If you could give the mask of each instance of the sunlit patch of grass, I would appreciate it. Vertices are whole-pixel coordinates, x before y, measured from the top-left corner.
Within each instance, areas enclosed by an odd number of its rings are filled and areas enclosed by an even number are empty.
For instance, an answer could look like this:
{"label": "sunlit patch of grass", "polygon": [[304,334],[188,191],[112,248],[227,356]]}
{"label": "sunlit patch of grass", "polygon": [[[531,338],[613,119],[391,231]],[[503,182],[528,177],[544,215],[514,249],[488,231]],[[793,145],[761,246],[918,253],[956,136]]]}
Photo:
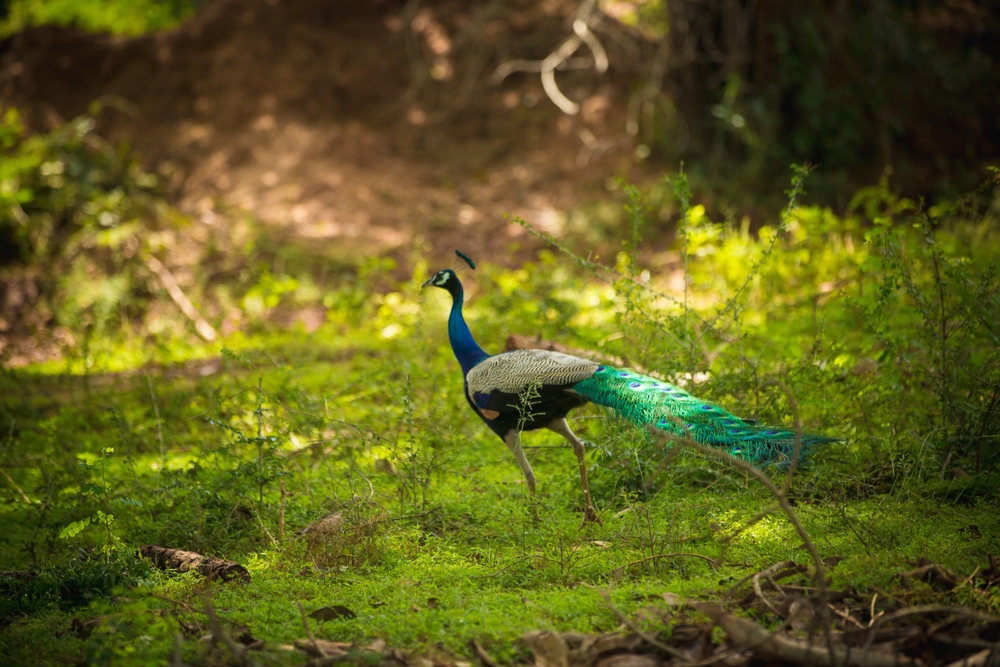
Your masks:
{"label": "sunlit patch of grass", "polygon": [[[97,651],[136,663],[168,655],[184,609],[162,597],[199,609],[207,589],[224,617],[247,625],[271,647],[305,636],[297,607],[346,606],[357,616],[312,624],[318,637],[431,650],[435,646],[467,657],[466,640],[477,637],[502,661],[519,656],[511,641],[528,629],[612,631],[618,623],[595,589],[611,589],[615,604],[630,614],[664,591],[701,598],[716,598],[743,577],[782,560],[810,561],[800,537],[779,512],[752,522],[774,502],[752,477],[687,451],[654,480],[651,475],[666,452],[640,432],[590,407],[574,412],[573,421],[587,442],[592,487],[604,524],[580,530],[581,495],[574,454],[554,433],[529,433],[524,441],[540,485],[532,498],[507,448],[468,409],[444,324],[451,303],[441,291],[419,291],[428,267],[419,263],[409,280],[391,280],[389,264],[367,263],[357,282],[327,289],[327,321],[314,332],[284,331],[260,321],[211,345],[189,337],[96,339],[86,355],[0,373],[0,467],[10,479],[2,488],[0,570],[35,567],[56,578],[128,562],[138,545],[156,543],[237,559],[251,570],[252,583],[211,586],[191,575],[125,573],[113,600],[99,581],[92,597],[24,597],[1,642],[46,641],[75,615],[108,615],[107,628],[71,651]],[[540,336],[626,358],[753,419],[791,425],[797,410],[805,428],[845,438],[819,450],[790,486],[797,513],[823,556],[840,556],[833,585],[887,593],[902,589],[897,573],[924,557],[967,576],[1000,546],[992,453],[982,452],[980,476],[953,479],[950,466],[977,466],[975,439],[964,439],[964,414],[992,438],[996,417],[989,403],[991,345],[974,314],[996,307],[988,248],[955,245],[955,256],[938,254],[924,229],[866,228],[823,211],[788,211],[781,238],[727,227],[691,210],[688,301],[670,278],[677,266],[645,277],[625,250],[608,270],[576,256],[547,253],[516,271],[490,267],[468,275],[468,321],[486,350],[499,351],[510,333]],[[934,311],[920,297],[943,293],[967,335],[945,350],[955,384],[935,371]],[[334,514],[343,520],[324,537],[307,529]],[[943,286],[929,277],[935,257],[952,271]],[[963,593],[977,607],[996,608],[995,595]],[[905,244],[912,265],[884,254]],[[770,383],[775,378],[789,386],[797,404]],[[185,637],[186,656],[200,651],[193,635]],[[953,283],[971,291],[947,299]],[[783,468],[767,472],[783,482]]]}

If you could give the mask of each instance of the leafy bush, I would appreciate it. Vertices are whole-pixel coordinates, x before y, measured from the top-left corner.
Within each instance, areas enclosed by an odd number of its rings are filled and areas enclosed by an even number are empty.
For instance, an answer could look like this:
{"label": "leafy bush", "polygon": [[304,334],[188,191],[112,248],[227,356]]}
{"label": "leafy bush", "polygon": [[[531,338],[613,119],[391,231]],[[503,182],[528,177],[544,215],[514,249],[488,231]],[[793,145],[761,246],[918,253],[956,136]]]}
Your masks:
{"label": "leafy bush", "polygon": [[[561,291],[549,283],[561,272],[525,270],[547,276],[533,279],[534,293],[522,296],[530,310],[514,318],[535,322],[545,334],[561,338],[581,332],[589,342],[580,347],[598,348],[687,385],[695,393],[744,407],[745,415],[770,424],[792,423],[798,409],[807,427],[845,438],[845,445],[825,448],[833,459],[850,452],[854,468],[881,477],[887,464],[893,471],[888,484],[917,473],[918,479],[995,470],[1000,458],[991,440],[1000,429],[1000,349],[996,322],[1000,321],[1000,296],[996,279],[998,183],[992,180],[971,196],[930,207],[893,195],[886,180],[857,192],[844,218],[820,207],[799,205],[806,171],[797,170],[787,206],[778,224],[761,228],[755,239],[744,224],[711,221],[702,206],[692,206],[683,175],[673,181],[682,217],[669,269],[682,281],[683,293],[665,293],[656,285],[665,283],[637,261],[638,235],[647,224],[638,191],[627,188],[626,249],[618,253],[614,266],[600,266],[543,234],[537,234],[562,249],[576,265],[612,286],[614,299],[591,301],[597,308],[554,307],[557,318],[538,317]],[[636,487],[665,453],[642,447],[607,455],[598,468],[617,471],[612,486],[627,478]],[[507,300],[491,304],[496,308],[517,308]]]}
{"label": "leafy bush", "polygon": [[144,264],[156,239],[150,236],[168,213],[156,191],[156,177],[143,171],[126,143],[114,148],[94,133],[94,116],[81,116],[47,134],[28,136],[15,110],[9,109],[0,123],[0,246],[0,264],[8,305],[16,308],[0,314],[16,325],[62,324],[78,330],[102,332],[110,321],[132,318],[144,310],[144,299],[150,295],[152,276]]}

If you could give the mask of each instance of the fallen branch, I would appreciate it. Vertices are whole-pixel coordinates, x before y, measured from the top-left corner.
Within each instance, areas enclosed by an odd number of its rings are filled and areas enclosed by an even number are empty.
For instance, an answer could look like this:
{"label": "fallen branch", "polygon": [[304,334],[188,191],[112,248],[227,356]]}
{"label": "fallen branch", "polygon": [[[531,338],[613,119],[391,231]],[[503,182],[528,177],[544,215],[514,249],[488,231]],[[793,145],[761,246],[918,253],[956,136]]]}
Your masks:
{"label": "fallen branch", "polygon": [[881,627],[887,623],[909,616],[916,615],[939,613],[946,613],[962,617],[966,617],[981,621],[994,623],[1000,622],[1000,618],[969,609],[964,608],[930,604],[906,608],[878,618],[872,624],[871,629],[863,648],[863,657],[868,655],[875,638]]}
{"label": "fallen branch", "polygon": [[959,584],[959,580],[954,573],[939,564],[934,563],[930,563],[899,575],[901,580],[913,579],[932,584],[938,582],[950,587],[954,587]]}
{"label": "fallen branch", "polygon": [[787,562],[779,563],[753,575],[752,580],[754,592],[760,601],[776,615],[783,617],[764,594],[761,584],[761,578],[765,577],[777,590],[777,586],[771,577],[776,572],[786,566]]}
{"label": "fallen branch", "polygon": [[227,581],[237,578],[249,584],[250,578],[249,572],[243,566],[238,563],[192,552],[168,548],[157,545],[147,545],[140,548],[140,552],[142,556],[151,560],[155,566],[161,569],[174,569],[182,572],[195,571],[210,580]]}
{"label": "fallen branch", "polygon": [[470,639],[469,646],[479,660],[483,663],[484,667],[499,667],[493,659],[476,639]]}
{"label": "fallen branch", "polygon": [[945,667],[986,667],[990,658],[996,651],[1000,652],[1000,649],[988,648],[977,653],[962,659],[950,663]]}
{"label": "fallen branch", "polygon": [[707,615],[726,632],[727,636],[737,649],[752,650],[757,656],[773,660],[781,660],[798,665],[821,667],[922,667],[922,662],[905,656],[870,653],[866,655],[862,650],[852,654],[849,647],[837,644],[831,648],[771,632],[749,620],[726,613],[719,607],[702,603],[694,603],[694,607]]}
{"label": "fallen branch", "polygon": [[192,303],[181,289],[173,275],[157,258],[151,256],[147,261],[147,266],[158,278],[172,299],[178,306],[184,315],[195,324],[195,328],[199,335],[209,342],[214,342],[217,337],[217,332],[200,314]]}
{"label": "fallen branch", "polygon": [[719,459],[736,467],[755,477],[759,481],[771,492],[793,526],[812,557],[815,570],[814,580],[817,588],[818,612],[820,616],[829,654],[833,654],[835,650],[830,631],[831,621],[827,604],[827,585],[825,564],[816,547],[790,503],[785,492],[777,487],[771,479],[760,470],[748,463],[722,450],[703,445],[692,439],[686,426],[675,419],[678,424],[684,429],[685,437],[678,436],[654,427],[649,427],[650,432],[664,440],[673,440],[702,454]]}
{"label": "fallen branch", "polygon": [[687,660],[686,656],[682,652],[675,648],[659,641],[655,638],[645,633],[630,619],[619,609],[614,605],[610,598],[610,594],[605,590],[598,590],[599,593],[609,608],[619,619],[624,624],[631,630],[642,638],[646,642],[671,656],[680,660]]}

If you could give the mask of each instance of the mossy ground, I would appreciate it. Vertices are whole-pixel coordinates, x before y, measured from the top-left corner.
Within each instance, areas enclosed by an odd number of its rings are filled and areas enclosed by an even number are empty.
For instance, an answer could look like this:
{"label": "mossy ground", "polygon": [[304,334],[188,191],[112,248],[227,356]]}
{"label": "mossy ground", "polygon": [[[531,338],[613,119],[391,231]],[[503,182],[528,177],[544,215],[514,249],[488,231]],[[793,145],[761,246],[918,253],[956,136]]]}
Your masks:
{"label": "mossy ground", "polygon": [[[505,663],[519,656],[513,640],[530,629],[613,631],[619,623],[598,592],[609,588],[618,607],[631,614],[667,591],[697,598],[718,598],[739,579],[783,559],[808,564],[809,555],[785,518],[777,513],[744,530],[745,523],[774,502],[759,485],[719,463],[682,454],[646,493],[622,470],[602,467],[606,449],[625,450],[643,438],[588,407],[573,421],[584,439],[598,445],[591,453],[592,482],[604,525],[581,528],[581,494],[572,450],[547,431],[526,436],[539,482],[539,497],[532,499],[507,449],[471,414],[461,397],[461,377],[444,337],[442,302],[434,295],[401,334],[370,324],[329,323],[317,332],[262,332],[215,347],[168,349],[141,367],[85,376],[51,367],[8,372],[3,375],[3,416],[12,431],[4,444],[4,469],[18,488],[6,487],[0,569],[64,568],[75,546],[86,563],[111,559],[135,573],[132,552],[140,544],[155,543],[236,559],[250,570],[252,582],[208,585],[197,576],[142,572],[120,589],[91,580],[92,595],[11,598],[0,650],[12,664],[64,664],[81,658],[104,664],[154,664],[173,652],[173,634],[193,618],[180,603],[199,608],[206,593],[224,618],[246,626],[270,648],[262,660],[293,663],[303,658],[272,648],[304,637],[298,602],[307,610],[343,604],[357,617],[310,623],[317,637],[468,655],[467,640],[476,638]],[[837,479],[851,477],[852,445],[831,445],[792,486],[798,513],[823,556],[841,556],[832,583],[892,595],[902,586],[896,575],[921,557],[967,576],[1000,546],[1000,520],[994,498],[959,480],[857,496]],[[340,531],[318,540],[300,532],[331,511],[345,518]],[[478,317],[483,345],[497,347],[510,325],[498,317]],[[67,540],[59,531],[99,510],[115,514],[110,526],[93,524]],[[106,617],[88,640],[73,636],[72,618]],[[1000,609],[995,593],[968,593],[976,607]],[[282,486],[286,493],[284,538],[278,533]],[[192,661],[201,649],[192,635],[183,648]],[[930,587],[905,594],[934,597]]]}

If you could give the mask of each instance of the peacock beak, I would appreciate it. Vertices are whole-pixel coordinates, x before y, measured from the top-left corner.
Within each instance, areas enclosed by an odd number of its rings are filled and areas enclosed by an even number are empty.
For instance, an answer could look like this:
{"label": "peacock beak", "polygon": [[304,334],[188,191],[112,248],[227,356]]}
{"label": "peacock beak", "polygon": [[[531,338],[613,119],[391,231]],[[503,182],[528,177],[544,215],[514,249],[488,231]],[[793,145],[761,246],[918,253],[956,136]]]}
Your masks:
{"label": "peacock beak", "polygon": [[434,277],[433,276],[430,278],[421,285],[421,289],[428,286],[433,285],[433,281]]}

